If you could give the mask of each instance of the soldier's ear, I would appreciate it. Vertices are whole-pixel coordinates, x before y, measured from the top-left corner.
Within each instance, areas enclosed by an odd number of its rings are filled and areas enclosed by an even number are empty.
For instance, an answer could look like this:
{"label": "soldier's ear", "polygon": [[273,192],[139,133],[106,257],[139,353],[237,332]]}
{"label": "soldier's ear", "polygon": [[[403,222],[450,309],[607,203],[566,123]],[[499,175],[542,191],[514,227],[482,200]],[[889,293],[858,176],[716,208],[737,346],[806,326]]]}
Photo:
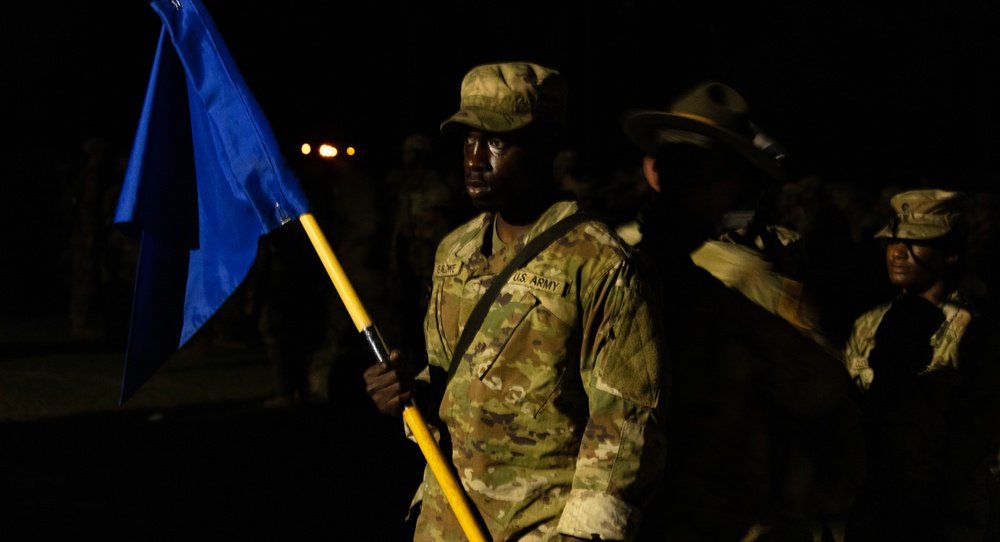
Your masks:
{"label": "soldier's ear", "polygon": [[661,193],[661,188],[658,171],[656,169],[656,159],[651,156],[647,155],[644,156],[642,165],[643,173],[649,185],[656,191]]}

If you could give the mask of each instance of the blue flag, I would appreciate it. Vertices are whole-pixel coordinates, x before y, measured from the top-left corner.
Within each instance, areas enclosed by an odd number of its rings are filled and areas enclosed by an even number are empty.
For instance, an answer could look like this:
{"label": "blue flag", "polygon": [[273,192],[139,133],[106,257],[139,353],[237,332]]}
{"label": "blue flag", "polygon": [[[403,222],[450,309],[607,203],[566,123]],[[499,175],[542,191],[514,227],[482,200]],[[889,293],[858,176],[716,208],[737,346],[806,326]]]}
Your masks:
{"label": "blue flag", "polygon": [[205,324],[246,277],[256,257],[259,238],[311,209],[295,175],[285,164],[271,127],[245,82],[201,0],[151,0],[151,7],[164,21],[143,108],[114,221],[140,245],[130,329],[123,374],[120,405],[130,398],[159,368]]}

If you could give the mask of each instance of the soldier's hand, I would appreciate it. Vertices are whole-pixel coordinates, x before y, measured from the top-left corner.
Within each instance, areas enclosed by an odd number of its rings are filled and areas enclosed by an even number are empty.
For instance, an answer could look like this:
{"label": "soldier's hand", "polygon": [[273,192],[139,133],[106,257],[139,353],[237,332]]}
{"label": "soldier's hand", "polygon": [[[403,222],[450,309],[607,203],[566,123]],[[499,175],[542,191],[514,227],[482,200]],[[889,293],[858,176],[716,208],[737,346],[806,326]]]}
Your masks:
{"label": "soldier's hand", "polygon": [[413,401],[414,379],[412,371],[408,369],[401,351],[394,350],[390,353],[388,361],[376,363],[367,368],[363,375],[366,385],[366,391],[382,414],[401,418],[403,410]]}

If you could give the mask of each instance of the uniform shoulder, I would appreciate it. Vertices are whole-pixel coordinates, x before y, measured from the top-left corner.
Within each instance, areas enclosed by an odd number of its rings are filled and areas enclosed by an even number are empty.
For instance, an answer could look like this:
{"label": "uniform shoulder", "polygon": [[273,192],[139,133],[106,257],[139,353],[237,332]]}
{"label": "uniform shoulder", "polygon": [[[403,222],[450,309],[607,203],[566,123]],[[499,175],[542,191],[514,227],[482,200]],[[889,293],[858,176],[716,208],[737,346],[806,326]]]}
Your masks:
{"label": "uniform shoulder", "polygon": [[485,223],[488,217],[487,213],[482,213],[473,217],[465,222],[460,224],[454,228],[443,237],[441,243],[450,245],[469,236],[481,230]]}
{"label": "uniform shoulder", "polygon": [[886,301],[871,308],[856,317],[853,326],[856,329],[860,327],[868,327],[879,323],[883,317],[892,305],[892,301]]}
{"label": "uniform shoulder", "polygon": [[613,227],[608,224],[605,220],[598,216],[593,216],[584,221],[576,226],[571,232],[604,249],[613,251],[624,257],[632,256],[633,251],[633,247],[620,236]]}

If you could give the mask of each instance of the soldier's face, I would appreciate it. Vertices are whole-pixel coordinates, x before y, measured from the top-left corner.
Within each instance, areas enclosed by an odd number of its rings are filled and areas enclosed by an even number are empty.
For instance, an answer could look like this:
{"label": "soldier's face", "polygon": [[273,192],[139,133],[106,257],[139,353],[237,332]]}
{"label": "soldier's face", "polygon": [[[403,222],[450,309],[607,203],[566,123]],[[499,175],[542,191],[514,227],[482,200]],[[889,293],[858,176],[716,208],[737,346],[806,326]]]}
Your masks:
{"label": "soldier's face", "polygon": [[943,250],[930,244],[914,242],[907,240],[891,239],[886,246],[886,263],[889,280],[894,285],[912,293],[918,293],[926,290],[943,280],[947,265],[955,260]]}
{"label": "soldier's face", "polygon": [[526,174],[527,160],[527,152],[515,135],[506,134],[493,134],[470,129],[463,142],[464,173],[466,191],[477,209],[485,211],[500,211],[512,205],[516,205],[529,194],[532,176]]}

